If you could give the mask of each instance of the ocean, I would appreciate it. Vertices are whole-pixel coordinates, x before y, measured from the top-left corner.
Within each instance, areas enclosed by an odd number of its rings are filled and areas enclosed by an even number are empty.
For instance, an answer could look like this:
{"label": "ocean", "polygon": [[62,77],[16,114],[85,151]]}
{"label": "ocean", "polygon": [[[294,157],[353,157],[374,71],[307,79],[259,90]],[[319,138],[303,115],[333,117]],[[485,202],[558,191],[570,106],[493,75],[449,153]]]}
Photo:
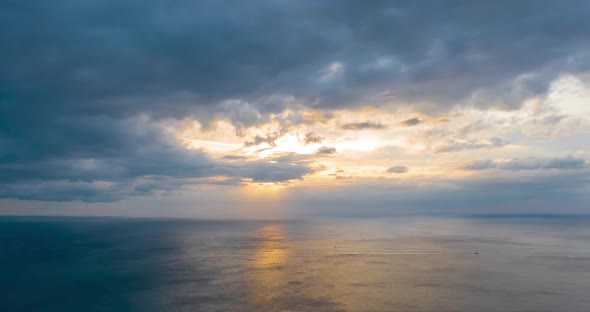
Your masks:
{"label": "ocean", "polygon": [[0,217],[0,311],[376,311],[590,311],[590,218],[570,216],[463,216],[360,218],[317,218],[306,220],[204,220],[78,217]]}

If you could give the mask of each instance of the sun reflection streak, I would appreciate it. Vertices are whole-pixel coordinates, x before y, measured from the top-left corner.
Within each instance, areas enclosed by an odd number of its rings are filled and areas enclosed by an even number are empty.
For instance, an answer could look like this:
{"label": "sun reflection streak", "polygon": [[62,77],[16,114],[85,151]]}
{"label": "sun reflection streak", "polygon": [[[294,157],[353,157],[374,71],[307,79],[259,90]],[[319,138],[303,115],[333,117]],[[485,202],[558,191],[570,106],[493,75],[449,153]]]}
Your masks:
{"label": "sun reflection streak", "polygon": [[249,281],[250,282],[251,296],[254,306],[268,307],[272,306],[273,302],[282,295],[281,289],[288,277],[285,267],[289,259],[289,247],[284,232],[283,225],[278,223],[263,226],[258,230],[257,235],[260,240],[252,255],[252,268]]}
{"label": "sun reflection streak", "polygon": [[287,262],[288,250],[282,225],[277,223],[277,224],[266,225],[259,230],[258,235],[262,239],[255,251],[254,259],[256,268],[266,268],[269,266],[281,265]]}

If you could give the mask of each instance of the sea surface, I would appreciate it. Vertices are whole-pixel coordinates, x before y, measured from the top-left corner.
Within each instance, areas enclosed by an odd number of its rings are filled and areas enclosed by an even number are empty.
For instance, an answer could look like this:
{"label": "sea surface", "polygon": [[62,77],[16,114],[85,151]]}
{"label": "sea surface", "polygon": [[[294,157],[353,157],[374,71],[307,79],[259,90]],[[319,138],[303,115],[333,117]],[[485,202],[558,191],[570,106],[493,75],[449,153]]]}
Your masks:
{"label": "sea surface", "polygon": [[24,217],[0,217],[0,311],[590,311],[590,218],[549,216],[481,217],[406,217],[373,219],[356,218],[273,221],[230,221],[114,218]]}

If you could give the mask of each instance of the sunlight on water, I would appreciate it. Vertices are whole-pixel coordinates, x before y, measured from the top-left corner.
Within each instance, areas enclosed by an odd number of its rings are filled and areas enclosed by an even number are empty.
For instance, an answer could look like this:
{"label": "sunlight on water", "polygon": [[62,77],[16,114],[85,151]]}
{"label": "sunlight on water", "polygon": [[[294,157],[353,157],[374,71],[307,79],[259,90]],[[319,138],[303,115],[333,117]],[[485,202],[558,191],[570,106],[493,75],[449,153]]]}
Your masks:
{"label": "sunlight on water", "polygon": [[250,270],[248,275],[249,283],[248,287],[254,306],[269,307],[273,305],[273,300],[280,296],[281,286],[287,281],[288,276],[284,269],[289,259],[289,252],[285,236],[282,225],[277,223],[263,226],[257,231],[257,237],[261,240],[256,246],[252,256],[254,269]]}
{"label": "sunlight on water", "polygon": [[255,266],[259,268],[265,268],[272,265],[283,265],[287,260],[289,250],[287,244],[285,235],[283,231],[283,226],[280,224],[269,224],[271,225],[262,226],[259,230],[257,234],[262,240],[257,246],[254,252],[254,258]]}
{"label": "sunlight on water", "polygon": [[590,300],[586,293],[590,286],[590,219],[486,219],[452,218],[330,219],[308,221],[194,221],[99,219],[9,219],[0,219],[0,238],[4,246],[0,251],[0,274],[7,283],[0,283],[1,311],[87,311],[91,302],[96,311],[437,311],[590,311]]}

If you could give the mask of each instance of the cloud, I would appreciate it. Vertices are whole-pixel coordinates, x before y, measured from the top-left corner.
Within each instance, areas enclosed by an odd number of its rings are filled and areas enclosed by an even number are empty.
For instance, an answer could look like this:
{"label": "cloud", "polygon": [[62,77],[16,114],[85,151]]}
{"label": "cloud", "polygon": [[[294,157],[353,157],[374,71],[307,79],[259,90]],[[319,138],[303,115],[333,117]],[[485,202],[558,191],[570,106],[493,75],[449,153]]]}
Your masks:
{"label": "cloud", "polygon": [[308,144],[321,143],[324,139],[324,138],[318,135],[317,135],[313,132],[309,132],[305,135],[304,140],[304,144]]}
{"label": "cloud", "polygon": [[[372,182],[351,184],[328,188],[308,188],[302,187],[291,189],[284,203],[292,214],[305,216],[316,215],[386,216],[403,214],[472,213],[530,213],[534,212],[571,213],[587,213],[588,193],[590,189],[590,173],[586,170],[570,171],[537,171],[524,175],[508,174],[470,178],[430,179],[422,182],[398,180],[394,183]],[[556,206],[561,208],[556,211]]]}
{"label": "cloud", "polygon": [[395,173],[399,174],[406,173],[408,170],[408,168],[404,166],[394,166],[389,168],[385,171],[388,173]]}
{"label": "cloud", "polygon": [[252,146],[256,146],[261,144],[266,143],[272,147],[275,147],[276,145],[275,141],[282,135],[278,133],[272,133],[274,134],[269,134],[265,136],[256,135],[251,141],[247,141],[243,144],[248,147]]}
{"label": "cloud", "polygon": [[497,167],[493,160],[477,160],[468,163],[463,166],[462,169],[467,170],[477,171],[489,169]]}
{"label": "cloud", "polygon": [[234,155],[225,155],[221,158],[227,160],[245,160],[248,158],[244,156]]}
{"label": "cloud", "polygon": [[565,156],[567,157],[555,158],[535,158],[513,159],[501,161],[483,160],[479,160],[471,162],[463,166],[462,169],[476,171],[496,168],[504,170],[516,171],[525,170],[557,169],[562,170],[581,169],[585,167],[586,163],[585,159],[580,158],[576,158],[572,156]]}
{"label": "cloud", "polygon": [[228,169],[227,173],[236,176],[241,176],[245,178],[251,178],[253,182],[286,182],[290,180],[302,180],[304,175],[312,173],[312,169],[304,165],[278,161],[279,162],[257,161],[259,162],[249,163],[245,165]]}
{"label": "cloud", "polygon": [[337,152],[337,151],[334,147],[326,146],[322,146],[314,153],[317,155],[329,155],[336,154]]}
{"label": "cloud", "polygon": [[409,127],[417,125],[422,122],[421,120],[416,117],[403,121],[400,123],[404,126],[405,126]]}
{"label": "cloud", "polygon": [[370,121],[366,121],[364,122],[354,123],[350,123],[344,124],[340,126],[341,129],[350,130],[355,130],[374,129],[384,129],[387,127],[378,122]]}
{"label": "cloud", "polygon": [[569,115],[552,113],[542,116],[536,116],[530,120],[524,125],[523,130],[524,134],[531,137],[552,138],[563,137],[574,133],[584,125],[584,120],[578,116],[571,116]]}
{"label": "cloud", "polygon": [[[2,174],[8,173],[11,177],[8,181],[0,181],[0,198],[12,198],[32,200],[60,201],[107,202],[117,201],[133,196],[141,196],[157,194],[165,194],[181,190],[186,186],[203,184],[236,185],[248,180],[255,182],[287,182],[291,180],[301,180],[304,176],[314,171],[304,164],[282,161],[257,161],[238,164],[211,161],[206,165],[201,164],[197,161],[185,164],[170,162],[170,169],[164,169],[158,168],[163,165],[157,162],[146,164],[141,164],[137,168],[133,163],[141,161],[137,159],[117,160],[113,164],[108,163],[91,171],[65,165],[45,164],[42,168],[38,167],[7,170],[0,170]],[[226,176],[227,178],[220,180],[208,178],[218,176]],[[39,174],[31,174],[35,169],[42,169]]]}
{"label": "cloud", "polygon": [[435,147],[434,151],[437,153],[442,153],[455,152],[465,150],[474,150],[488,148],[494,148],[506,146],[510,143],[502,138],[491,137],[488,142],[475,141],[471,140],[469,141],[455,142],[447,144],[440,145]]}
{"label": "cloud", "polygon": [[[215,159],[202,150],[190,150],[180,145],[173,136],[165,131],[161,125],[146,117],[137,117],[118,121],[107,117],[94,117],[81,119],[61,119],[54,127],[45,129],[36,136],[26,141],[16,140],[3,141],[5,148],[0,153],[0,197],[7,198],[50,200],[77,200],[97,202],[119,200],[129,196],[146,195],[177,190],[186,185],[207,183],[212,184],[236,184],[236,181],[247,180],[270,182],[282,182],[299,179],[313,171],[304,163],[295,159],[283,158],[235,163],[235,157]],[[217,176],[227,176],[222,182],[206,179]]]}
{"label": "cloud", "polygon": [[[229,6],[215,2],[176,1],[172,5],[150,0],[143,3],[91,0],[79,2],[3,4],[0,25],[8,35],[0,38],[3,56],[0,60],[0,76],[7,99],[4,103],[17,115],[34,107],[41,113],[59,112],[127,117],[145,113],[157,118],[181,117],[189,114],[201,120],[226,115],[237,122],[250,123],[264,114],[281,111],[295,99],[308,106],[329,109],[381,103],[392,96],[400,103],[429,103],[424,108],[443,110],[465,101],[481,106],[498,105],[517,108],[521,99],[544,93],[558,73],[587,71],[589,43],[583,30],[589,27],[587,3],[566,7],[551,1],[492,4],[455,2],[442,4],[372,2],[368,3],[315,1],[242,3]],[[235,105],[221,105],[234,99],[249,105],[234,111]],[[526,12],[529,18],[523,19],[511,12]]]}
{"label": "cloud", "polygon": [[516,159],[508,160],[510,161],[499,162],[496,164],[499,168],[507,170],[526,170],[549,169],[579,169],[584,168],[586,164],[585,160],[580,158],[576,158],[572,156],[566,156],[568,157],[556,158],[536,158]]}
{"label": "cloud", "polygon": [[[206,129],[211,122],[227,119],[242,136],[244,128],[264,124],[286,111],[314,110],[315,115],[293,114],[281,121],[287,125],[329,123],[334,111],[389,104],[431,114],[447,112],[458,105],[480,108],[500,107],[508,110],[520,107],[523,99],[545,95],[552,80],[563,73],[576,74],[590,71],[590,43],[584,30],[590,28],[589,4],[566,5],[553,1],[423,3],[300,1],[241,2],[230,5],[221,2],[180,0],[168,3],[158,1],[66,0],[62,1],[13,1],[0,3],[0,50],[0,197],[53,200],[110,201],[136,195],[170,191],[220,175],[227,176],[230,184],[246,179],[275,182],[301,178],[313,171],[302,161],[238,161],[229,158],[215,159],[206,150],[186,150],[171,136],[165,123],[194,118]],[[474,140],[450,141],[434,148],[439,153],[505,146],[507,140],[493,138],[488,141]],[[542,136],[545,127],[572,128],[576,122],[556,116],[539,116],[525,133]],[[371,120],[341,125],[344,130],[385,129],[385,125]],[[277,133],[250,136],[244,145],[276,144]],[[306,137],[306,144],[320,143],[319,136]],[[565,166],[561,164],[526,165],[520,167]]]}

